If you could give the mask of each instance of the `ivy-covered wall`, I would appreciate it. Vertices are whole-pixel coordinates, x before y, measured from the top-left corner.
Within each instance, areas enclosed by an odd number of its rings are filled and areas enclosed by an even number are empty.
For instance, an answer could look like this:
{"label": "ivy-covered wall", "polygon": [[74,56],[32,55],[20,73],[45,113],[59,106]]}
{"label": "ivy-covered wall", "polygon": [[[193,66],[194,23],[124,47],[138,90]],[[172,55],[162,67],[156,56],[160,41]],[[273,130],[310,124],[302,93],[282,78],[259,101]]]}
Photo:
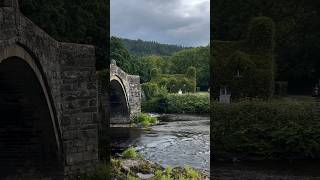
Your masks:
{"label": "ivy-covered wall", "polygon": [[213,98],[217,98],[219,95],[220,89],[226,87],[230,90],[232,98],[236,99],[240,98],[249,97],[268,99],[274,94],[274,78],[275,74],[274,55],[274,39],[275,29],[273,20],[267,17],[255,17],[250,23],[246,39],[238,41],[220,41],[214,40],[212,44],[213,57],[211,66],[213,77],[213,93],[212,91]]}
{"label": "ivy-covered wall", "polygon": [[163,87],[170,93],[177,93],[180,89],[183,93],[188,92],[195,92],[196,88],[196,69],[191,66],[187,69],[185,74],[160,74],[157,68],[152,69],[150,73],[151,79],[149,82],[145,83],[142,84],[142,88],[145,94],[148,99],[157,95],[160,88]]}

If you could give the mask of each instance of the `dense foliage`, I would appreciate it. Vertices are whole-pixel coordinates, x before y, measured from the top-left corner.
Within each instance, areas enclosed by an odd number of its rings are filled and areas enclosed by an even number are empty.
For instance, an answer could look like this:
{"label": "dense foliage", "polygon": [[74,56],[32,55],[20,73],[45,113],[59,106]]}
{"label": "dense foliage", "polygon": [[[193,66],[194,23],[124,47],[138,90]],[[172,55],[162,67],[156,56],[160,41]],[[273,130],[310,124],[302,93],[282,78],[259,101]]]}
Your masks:
{"label": "dense foliage", "polygon": [[215,155],[217,159],[221,158],[254,159],[293,159],[320,158],[320,116],[319,105],[313,102],[289,101],[284,101],[279,101],[266,102],[262,101],[253,101],[249,102],[243,101],[238,103],[226,104],[212,103],[212,115],[213,119],[211,129],[215,151]]}
{"label": "dense foliage", "polygon": [[209,97],[207,93],[193,93],[191,94],[185,94],[181,95],[177,94],[169,94],[161,98],[157,97],[151,99],[142,103],[142,110],[148,112],[169,113],[209,113]]}
{"label": "dense foliage", "polygon": [[107,45],[109,41],[107,37],[109,33],[108,21],[107,17],[109,9],[109,4],[107,0],[94,0],[90,1],[64,0],[19,0],[21,11],[36,24],[57,40],[67,42],[89,44],[96,45],[96,51],[97,61],[96,66],[98,70],[106,68],[108,63],[108,50]]}
{"label": "dense foliage", "polygon": [[246,39],[239,41],[214,41],[213,50],[212,66],[213,80],[213,93],[214,97],[218,97],[220,90],[226,87],[230,89],[232,98],[254,97],[268,99],[266,98],[271,98],[274,93],[274,56],[273,51],[274,43],[273,39],[274,35],[274,25],[272,19],[265,17],[258,17],[251,20]]}
{"label": "dense foliage", "polygon": [[133,55],[137,53],[128,50],[125,45],[125,41],[123,39],[115,37],[111,37],[111,58],[117,60],[119,66],[123,69],[130,74],[135,74],[140,75],[142,83],[149,82],[152,78],[152,70],[156,68],[159,74],[184,74],[189,67],[192,66],[194,67],[197,74],[196,86],[200,87],[203,91],[208,89],[209,70],[209,46],[203,47],[189,48],[178,51],[173,51],[174,53],[170,56],[166,56],[154,54],[147,54],[143,56],[139,56]]}
{"label": "dense foliage", "polygon": [[126,38],[122,39],[122,40],[125,46],[131,54],[138,56],[153,55],[165,56],[169,56],[173,54],[174,53],[187,48],[187,47],[180,46],[176,45],[162,44],[159,43],[154,41],[144,41],[140,39],[136,40],[124,39]]}
{"label": "dense foliage", "polygon": [[135,67],[134,63],[131,63],[131,59],[132,59],[131,55],[126,48],[125,48],[123,43],[122,40],[116,37],[111,37],[110,42],[110,59],[116,60],[116,62],[117,66],[121,67],[124,71],[129,73],[135,71]]}
{"label": "dense foliage", "polygon": [[195,67],[196,68],[197,78],[197,86],[201,88],[201,90],[207,91],[208,87],[209,77],[210,77],[209,64],[210,55],[209,46],[205,46],[207,47],[198,47],[190,49],[183,50],[173,54],[170,59],[172,65],[170,67],[170,72],[174,74],[178,74],[185,73],[187,69],[191,66]]}
{"label": "dense foliage", "polygon": [[267,16],[274,20],[276,29],[275,42],[275,49],[277,69],[276,76],[276,81],[288,81],[288,90],[292,93],[310,93],[312,87],[320,76],[320,53],[319,55],[320,45],[319,43],[320,39],[320,5],[319,1],[306,1],[292,0],[288,1],[270,0],[216,0],[212,2],[212,12],[211,25],[213,29],[211,37],[217,40],[232,41],[246,38],[248,26],[247,22],[253,18],[259,16]]}
{"label": "dense foliage", "polygon": [[151,78],[150,83],[157,84],[159,88],[160,87],[166,87],[169,93],[178,93],[180,89],[183,93],[190,92],[195,92],[196,88],[196,75],[195,68],[191,66],[190,68],[189,66],[187,73],[185,74],[158,74],[158,75]]}
{"label": "dense foliage", "polygon": [[131,123],[137,125],[141,125],[143,127],[147,127],[151,125],[155,125],[158,122],[156,117],[153,117],[148,114],[143,113],[138,116],[133,117],[131,121]]}

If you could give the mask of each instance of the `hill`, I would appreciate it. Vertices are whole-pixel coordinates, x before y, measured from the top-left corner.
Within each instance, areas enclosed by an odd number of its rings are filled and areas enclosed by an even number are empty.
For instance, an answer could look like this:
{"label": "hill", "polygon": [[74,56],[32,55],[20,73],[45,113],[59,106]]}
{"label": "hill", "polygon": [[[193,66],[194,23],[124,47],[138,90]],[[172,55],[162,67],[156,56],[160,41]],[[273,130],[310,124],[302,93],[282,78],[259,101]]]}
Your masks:
{"label": "hill", "polygon": [[169,56],[176,52],[177,52],[184,49],[188,49],[190,47],[185,47],[177,45],[161,44],[157,42],[153,41],[144,41],[140,39],[136,40],[121,38],[122,41],[124,45],[128,50],[130,53],[131,54],[139,56],[152,55]]}

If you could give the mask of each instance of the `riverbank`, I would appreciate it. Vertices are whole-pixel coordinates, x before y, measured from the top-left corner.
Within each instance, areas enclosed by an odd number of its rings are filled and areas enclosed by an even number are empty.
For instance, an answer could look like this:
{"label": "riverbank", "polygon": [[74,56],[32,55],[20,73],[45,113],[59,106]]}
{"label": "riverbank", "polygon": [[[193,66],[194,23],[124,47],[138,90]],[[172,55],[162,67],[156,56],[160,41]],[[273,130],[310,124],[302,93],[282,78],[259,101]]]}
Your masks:
{"label": "riverbank", "polygon": [[117,156],[112,158],[111,163],[111,177],[113,177],[117,180],[138,180],[142,179],[151,180],[182,180],[180,179],[187,180],[209,180],[209,176],[205,174],[188,166],[171,168],[170,166],[164,167],[156,163],[149,161],[145,159],[141,156],[133,158],[125,158],[121,156]]}
{"label": "riverbank", "polygon": [[132,127],[128,126],[127,127],[121,126],[111,128],[112,132],[112,140],[115,141],[111,144],[115,154],[120,153],[127,147],[135,147],[136,151],[142,155],[146,161],[153,162],[158,164],[163,167],[171,166],[174,169],[183,169],[187,165],[196,169],[208,177],[210,173],[210,117],[202,115],[172,114],[151,114],[151,116],[157,117],[159,123],[145,128]]}

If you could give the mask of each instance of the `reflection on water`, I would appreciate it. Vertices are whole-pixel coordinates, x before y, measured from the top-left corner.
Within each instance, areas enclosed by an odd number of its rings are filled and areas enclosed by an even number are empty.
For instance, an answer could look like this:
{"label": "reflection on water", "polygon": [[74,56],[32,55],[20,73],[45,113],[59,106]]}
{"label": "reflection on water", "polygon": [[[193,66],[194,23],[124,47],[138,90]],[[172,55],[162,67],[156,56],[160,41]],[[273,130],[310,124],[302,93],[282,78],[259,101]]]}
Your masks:
{"label": "reflection on water", "polygon": [[174,115],[168,116],[161,116],[157,118],[162,122],[160,125],[153,126],[146,130],[135,128],[122,127],[112,128],[112,139],[115,141],[112,145],[114,152],[122,150],[129,146],[135,146],[138,151],[147,159],[165,166],[169,165],[172,167],[189,165],[195,168],[209,172],[210,166],[210,119],[208,116]]}

